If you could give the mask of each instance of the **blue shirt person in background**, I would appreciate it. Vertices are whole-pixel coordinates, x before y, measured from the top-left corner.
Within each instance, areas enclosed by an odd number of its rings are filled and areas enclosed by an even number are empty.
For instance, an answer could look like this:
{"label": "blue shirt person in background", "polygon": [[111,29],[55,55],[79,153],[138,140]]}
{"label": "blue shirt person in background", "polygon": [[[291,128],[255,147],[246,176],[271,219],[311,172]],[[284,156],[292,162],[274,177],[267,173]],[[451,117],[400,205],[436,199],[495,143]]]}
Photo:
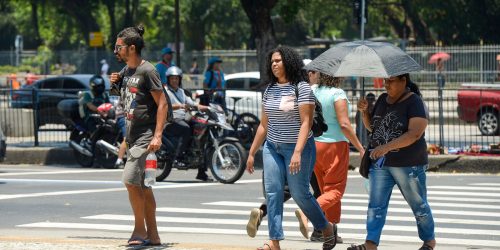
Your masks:
{"label": "blue shirt person in background", "polygon": [[[221,66],[222,60],[217,57],[213,57],[209,59],[207,68],[204,75],[204,80],[203,85],[204,89],[209,89],[204,94],[210,94],[209,99],[213,98],[211,102],[221,105],[224,109],[226,108],[225,95],[226,82],[224,76]],[[214,91],[218,89],[220,91]]]}
{"label": "blue shirt person in background", "polygon": [[162,49],[162,60],[157,63],[156,65],[156,69],[159,73],[162,84],[166,84],[167,80],[165,75],[168,68],[175,65],[176,64],[172,61],[173,57],[173,53],[175,53],[171,48],[167,47],[166,47]]}

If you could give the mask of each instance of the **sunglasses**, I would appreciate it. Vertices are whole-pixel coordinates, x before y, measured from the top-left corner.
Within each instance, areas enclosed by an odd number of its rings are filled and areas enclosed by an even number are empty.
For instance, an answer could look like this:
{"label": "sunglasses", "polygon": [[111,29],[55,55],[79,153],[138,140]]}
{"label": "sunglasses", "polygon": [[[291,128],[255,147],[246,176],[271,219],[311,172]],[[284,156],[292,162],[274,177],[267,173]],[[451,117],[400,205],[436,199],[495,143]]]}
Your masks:
{"label": "sunglasses", "polygon": [[116,52],[120,51],[123,47],[127,47],[129,45],[115,45],[114,50]]}

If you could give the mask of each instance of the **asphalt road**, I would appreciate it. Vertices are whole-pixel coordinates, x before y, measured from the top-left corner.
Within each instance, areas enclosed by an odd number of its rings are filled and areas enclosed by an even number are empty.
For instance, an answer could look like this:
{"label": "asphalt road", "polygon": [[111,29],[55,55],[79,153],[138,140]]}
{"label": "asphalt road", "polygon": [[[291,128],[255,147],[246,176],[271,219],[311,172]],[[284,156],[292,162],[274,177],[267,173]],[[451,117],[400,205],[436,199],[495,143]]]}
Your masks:
{"label": "asphalt road", "polygon": [[[25,242],[42,241],[32,249],[57,249],[49,244],[69,244],[67,249],[78,249],[70,241],[83,242],[98,249],[123,249],[132,229],[133,219],[126,190],[120,182],[121,170],[85,169],[74,166],[25,166],[0,165],[0,246],[7,243],[8,248],[17,249],[14,244],[29,244]],[[254,249],[267,240],[267,220],[263,223],[255,239],[247,237],[245,229],[250,209],[259,205],[262,200],[260,172],[251,175],[245,174],[240,181],[232,185],[199,182],[194,179],[196,171],[174,171],[167,181],[159,183],[154,187],[157,204],[157,215],[160,233],[164,244],[160,249]],[[454,175],[430,173],[428,177],[428,195],[436,223],[436,237],[441,249],[498,249],[500,242],[500,177],[496,175]],[[347,191],[342,202],[343,218],[339,226],[339,234],[345,241],[335,249],[346,249],[350,243],[360,243],[364,239],[367,198],[363,179],[353,172],[349,176]],[[395,190],[390,205],[388,219],[383,234],[380,249],[417,249],[419,245],[414,218],[399,191]],[[298,223],[293,213],[296,207],[292,200],[285,205],[284,226],[286,238],[281,247],[288,249],[319,249],[321,244],[304,240],[298,229]]]}

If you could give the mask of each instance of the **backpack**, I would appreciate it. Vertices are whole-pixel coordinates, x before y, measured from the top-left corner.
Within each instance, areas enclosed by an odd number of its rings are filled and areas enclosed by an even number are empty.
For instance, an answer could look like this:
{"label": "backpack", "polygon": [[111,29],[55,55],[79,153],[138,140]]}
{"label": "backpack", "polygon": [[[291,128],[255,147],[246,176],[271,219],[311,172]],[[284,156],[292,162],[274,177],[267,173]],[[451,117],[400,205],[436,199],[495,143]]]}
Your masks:
{"label": "backpack", "polygon": [[[311,129],[312,132],[314,137],[318,137],[328,130],[328,126],[325,122],[322,112],[322,106],[315,96],[314,95],[315,105],[315,109],[313,115],[313,123]],[[295,88],[295,92],[297,100],[298,100],[299,95],[298,86],[294,84]]]}
{"label": "backpack", "polygon": [[163,86],[162,88],[166,99],[167,105],[167,118],[166,123],[169,124],[173,123],[174,121],[173,114],[173,110],[171,101],[167,92],[165,88]]}
{"label": "backpack", "polygon": [[[325,122],[322,112],[322,106],[315,96],[314,95],[315,105],[315,109],[313,115],[313,123],[311,129],[312,132],[314,137],[318,137],[322,135],[324,132],[328,130],[328,126]],[[298,101],[299,93],[297,84],[293,84],[295,88],[295,93]],[[266,89],[264,95],[265,95],[270,87],[276,83],[271,83]]]}

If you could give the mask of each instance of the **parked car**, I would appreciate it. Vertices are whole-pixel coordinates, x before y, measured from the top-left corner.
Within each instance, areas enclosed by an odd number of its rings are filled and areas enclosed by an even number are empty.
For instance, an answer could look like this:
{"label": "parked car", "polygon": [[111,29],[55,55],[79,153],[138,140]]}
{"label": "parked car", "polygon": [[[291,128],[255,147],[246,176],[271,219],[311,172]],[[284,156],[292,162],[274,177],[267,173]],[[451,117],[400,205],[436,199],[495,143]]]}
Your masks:
{"label": "parked car", "polygon": [[249,72],[245,72],[239,73],[229,74],[225,76],[226,84],[226,85],[228,89],[246,90],[254,90],[259,86],[260,80],[260,72],[256,71],[253,71]]}
{"label": "parked car", "polygon": [[460,119],[469,122],[477,122],[481,134],[489,136],[500,134],[499,124],[500,126],[500,84],[464,84],[457,94],[458,104],[457,110]]}
{"label": "parked car", "polygon": [[[65,124],[62,116],[60,116],[57,110],[57,105],[61,100],[68,99],[78,99],[78,92],[84,90],[90,90],[89,81],[93,75],[89,74],[77,74],[73,75],[65,75],[52,77],[37,81],[31,85],[25,85],[21,88],[13,91],[11,99],[11,108],[26,108],[36,110],[38,110],[38,125],[41,126],[47,124]],[[109,91],[109,80],[106,78],[106,87]]]}

